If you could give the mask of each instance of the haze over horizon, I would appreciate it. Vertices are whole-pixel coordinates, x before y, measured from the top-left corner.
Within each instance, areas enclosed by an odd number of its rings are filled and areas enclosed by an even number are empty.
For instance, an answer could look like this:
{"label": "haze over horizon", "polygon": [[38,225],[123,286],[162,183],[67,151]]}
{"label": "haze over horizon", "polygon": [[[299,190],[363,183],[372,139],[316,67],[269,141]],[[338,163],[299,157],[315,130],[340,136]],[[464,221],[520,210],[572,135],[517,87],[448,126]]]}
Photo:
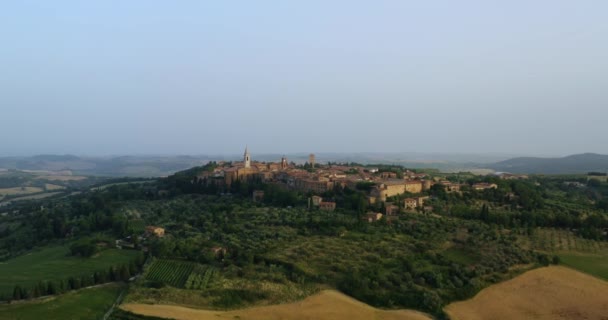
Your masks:
{"label": "haze over horizon", "polygon": [[2,146],[0,156],[46,154],[106,155],[113,154],[239,154],[247,143],[253,153],[340,152],[500,153],[519,155],[565,155],[588,152],[607,154],[608,112],[608,23],[605,18],[607,1],[511,1],[501,4],[478,1],[408,3],[400,1],[310,1],[299,3],[257,2],[140,1],[19,1],[0,5],[0,100]]}

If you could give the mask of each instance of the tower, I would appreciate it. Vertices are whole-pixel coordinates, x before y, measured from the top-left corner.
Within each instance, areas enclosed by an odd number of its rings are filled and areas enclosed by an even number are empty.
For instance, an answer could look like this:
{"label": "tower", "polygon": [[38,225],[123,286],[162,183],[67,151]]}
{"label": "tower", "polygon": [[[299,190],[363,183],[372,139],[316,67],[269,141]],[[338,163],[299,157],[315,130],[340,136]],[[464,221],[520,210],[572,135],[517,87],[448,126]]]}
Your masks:
{"label": "tower", "polygon": [[281,169],[286,169],[288,165],[287,160],[287,159],[284,155],[281,160]]}
{"label": "tower", "polygon": [[248,149],[247,145],[244,154],[244,164],[245,168],[250,168],[251,166],[251,162],[250,155]]}
{"label": "tower", "polygon": [[315,155],[311,153],[309,156],[309,160],[308,161],[311,167],[314,168],[315,164]]}

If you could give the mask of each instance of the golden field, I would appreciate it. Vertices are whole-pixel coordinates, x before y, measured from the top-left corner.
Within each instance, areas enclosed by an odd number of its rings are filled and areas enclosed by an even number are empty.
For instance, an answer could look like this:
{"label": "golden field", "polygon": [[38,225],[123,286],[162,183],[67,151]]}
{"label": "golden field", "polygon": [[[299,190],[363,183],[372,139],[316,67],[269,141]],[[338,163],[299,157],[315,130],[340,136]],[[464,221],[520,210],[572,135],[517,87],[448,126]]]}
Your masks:
{"label": "golden field", "polygon": [[385,311],[374,308],[334,290],[324,290],[299,302],[229,311],[222,311],[202,310],[177,306],[167,305],[125,304],[120,307],[124,310],[143,315],[184,320],[239,319],[264,320],[330,320],[334,319],[359,320],[375,319],[380,320],[430,320],[431,318],[424,313],[408,310]]}
{"label": "golden field", "polygon": [[3,196],[19,195],[35,193],[41,192],[45,191],[41,188],[35,187],[15,187],[11,188],[0,188],[0,197]]}
{"label": "golden field", "polygon": [[575,319],[582,319],[593,320],[608,319],[608,283],[592,276],[565,267],[553,266],[533,270],[525,273],[511,280],[488,287],[480,292],[473,298],[465,301],[453,303],[444,308],[452,320],[513,319],[540,319],[544,320]]}

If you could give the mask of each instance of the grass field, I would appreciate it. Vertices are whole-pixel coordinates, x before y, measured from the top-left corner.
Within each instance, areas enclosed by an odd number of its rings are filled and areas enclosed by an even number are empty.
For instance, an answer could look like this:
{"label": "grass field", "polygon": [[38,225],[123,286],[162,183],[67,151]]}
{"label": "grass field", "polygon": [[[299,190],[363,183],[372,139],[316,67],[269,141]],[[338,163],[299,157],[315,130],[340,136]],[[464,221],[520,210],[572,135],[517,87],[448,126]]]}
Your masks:
{"label": "grass field", "polygon": [[65,189],[65,187],[58,185],[46,183],[45,186],[46,191],[50,191],[61,190]]}
{"label": "grass field", "polygon": [[293,303],[243,309],[224,312],[220,311],[204,310],[168,305],[128,304],[121,305],[122,309],[135,313],[144,315],[183,320],[240,319],[263,320],[300,320],[309,319],[328,320],[332,319],[361,320],[373,319],[382,320],[427,320],[432,319],[425,314],[416,311],[406,310],[385,311],[377,309],[347,296],[339,292],[331,290],[326,290],[300,301]]}
{"label": "grass field", "polygon": [[0,319],[7,320],[29,320],[52,319],[84,319],[89,320],[102,319],[103,316],[115,301],[124,285],[112,284],[102,286],[79,290],[41,301],[18,303],[0,306]]}
{"label": "grass field", "polygon": [[549,320],[572,319],[605,319],[608,314],[608,305],[606,298],[608,294],[608,282],[568,268],[555,266],[536,269],[525,273],[511,280],[491,286],[483,290],[473,298],[466,301],[453,303],[444,308],[452,320],[513,319],[545,319]]}
{"label": "grass field", "polygon": [[608,280],[608,242],[585,239],[577,236],[572,232],[566,230],[550,229],[538,229],[527,241],[526,245],[531,248],[559,256],[562,264],[586,273]]}
{"label": "grass field", "polygon": [[570,267],[590,274],[604,279],[608,281],[608,257],[605,255],[577,254],[578,253],[561,253],[557,255],[559,256],[562,264]]}
{"label": "grass field", "polygon": [[15,285],[19,285],[23,287],[30,287],[43,280],[57,280],[66,279],[71,276],[80,276],[89,274],[99,270],[108,270],[111,266],[115,266],[128,263],[134,259],[138,252],[130,250],[107,249],[90,258],[86,258],[74,257],[69,255],[69,248],[66,246],[53,246],[40,249],[7,261],[0,263],[0,293],[11,293]]}
{"label": "grass field", "polygon": [[53,181],[53,180],[58,181],[78,181],[83,180],[88,178],[84,176],[75,176],[67,175],[63,176],[59,175],[44,175],[42,176],[38,176],[36,177],[37,179]]}
{"label": "grass field", "polygon": [[41,199],[54,196],[60,194],[62,194],[62,192],[44,192],[46,193],[17,197],[6,201],[8,202],[12,202],[28,200],[34,200]]}
{"label": "grass field", "polygon": [[36,193],[45,191],[41,188],[37,187],[14,187],[12,188],[0,188],[0,197],[3,196],[22,195]]}

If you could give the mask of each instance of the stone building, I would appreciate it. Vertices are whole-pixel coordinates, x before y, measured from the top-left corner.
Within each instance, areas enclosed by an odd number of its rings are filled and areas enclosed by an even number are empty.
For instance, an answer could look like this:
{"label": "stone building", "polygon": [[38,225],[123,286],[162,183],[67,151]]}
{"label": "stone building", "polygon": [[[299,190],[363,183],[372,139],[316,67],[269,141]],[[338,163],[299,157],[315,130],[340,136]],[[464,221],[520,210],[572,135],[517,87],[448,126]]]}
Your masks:
{"label": "stone building", "polygon": [[311,204],[312,206],[317,207],[318,207],[323,200],[323,198],[319,196],[314,195],[310,198]]}
{"label": "stone building", "polygon": [[418,180],[415,180],[411,181],[405,181],[405,191],[410,193],[414,193],[414,194],[422,192],[423,186],[422,182]]}
{"label": "stone building", "polygon": [[370,223],[375,222],[379,220],[383,217],[383,215],[382,213],[372,212],[367,212],[363,219]]}
{"label": "stone building", "polygon": [[149,236],[162,237],[165,235],[165,231],[164,228],[159,227],[155,226],[147,226],[145,229],[147,235]]}
{"label": "stone building", "polygon": [[322,201],[324,202],[320,202],[319,207],[320,210],[325,211],[334,211],[336,207],[336,203],[334,202],[330,202]]}
{"label": "stone building", "polygon": [[259,202],[263,201],[264,197],[264,191],[262,190],[254,190],[252,196],[253,203],[254,202]]}
{"label": "stone building", "polygon": [[406,208],[406,210],[412,210],[416,208],[418,204],[418,202],[416,198],[408,198],[404,199],[404,208]]}
{"label": "stone building", "polygon": [[250,179],[257,175],[260,172],[257,165],[252,167],[251,162],[251,157],[247,147],[246,148],[243,157],[243,164],[238,164],[232,167],[224,169],[224,183],[229,186],[235,181],[239,180],[241,181]]}
{"label": "stone building", "polygon": [[496,189],[498,188],[497,184],[491,183],[476,183],[472,185],[472,189],[479,191],[485,190],[488,189]]}

